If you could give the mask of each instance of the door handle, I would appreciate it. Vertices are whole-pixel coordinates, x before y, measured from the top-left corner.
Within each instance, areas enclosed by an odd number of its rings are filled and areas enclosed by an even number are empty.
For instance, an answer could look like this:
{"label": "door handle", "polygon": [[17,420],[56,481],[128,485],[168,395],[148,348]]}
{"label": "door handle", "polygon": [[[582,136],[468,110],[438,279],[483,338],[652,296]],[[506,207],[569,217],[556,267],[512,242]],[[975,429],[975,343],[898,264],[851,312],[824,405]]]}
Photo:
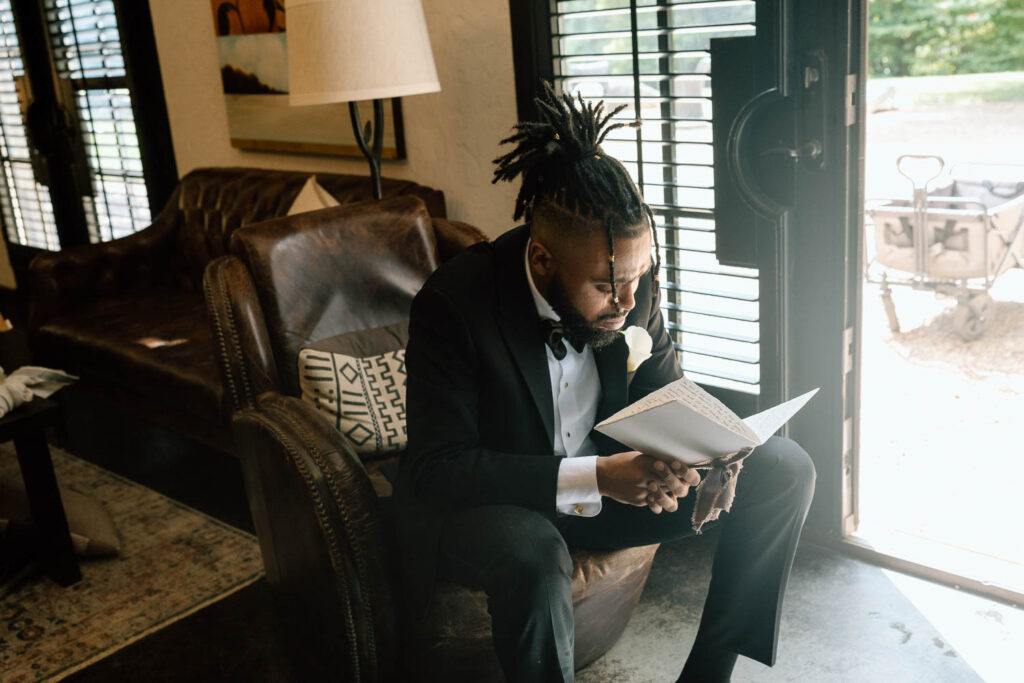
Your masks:
{"label": "door handle", "polygon": [[765,156],[779,155],[799,161],[802,160],[816,160],[822,155],[823,151],[821,142],[817,139],[813,139],[806,142],[798,149],[782,144],[762,150],[758,155]]}
{"label": "door handle", "polygon": [[[725,159],[734,194],[761,217],[773,220],[785,213],[792,204],[791,184],[782,178],[792,174],[792,166],[788,164],[780,168],[778,162],[770,161],[774,156],[799,161],[800,151],[780,140],[779,136],[788,137],[784,129],[791,128],[791,99],[781,95],[777,89],[767,89],[749,100],[739,109],[732,121],[725,143]],[[729,183],[722,186],[723,192],[729,192]]]}
{"label": "door handle", "polygon": [[826,137],[827,113],[824,100],[829,77],[825,50],[817,49],[804,54],[802,66],[802,87],[798,96],[799,110],[800,114],[797,118],[798,139],[803,141],[801,145],[799,159],[808,170],[819,170],[825,167],[827,161],[824,141]]}

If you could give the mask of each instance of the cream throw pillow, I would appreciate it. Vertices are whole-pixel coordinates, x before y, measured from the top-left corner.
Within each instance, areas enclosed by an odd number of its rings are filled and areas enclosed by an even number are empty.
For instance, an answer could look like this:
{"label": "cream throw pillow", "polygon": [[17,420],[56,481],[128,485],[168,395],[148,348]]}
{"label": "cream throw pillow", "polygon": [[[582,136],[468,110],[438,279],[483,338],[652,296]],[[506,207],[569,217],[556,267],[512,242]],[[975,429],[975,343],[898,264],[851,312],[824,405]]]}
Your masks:
{"label": "cream throw pillow", "polygon": [[338,206],[340,203],[316,181],[316,176],[312,174],[294,200],[287,213],[288,216]]}

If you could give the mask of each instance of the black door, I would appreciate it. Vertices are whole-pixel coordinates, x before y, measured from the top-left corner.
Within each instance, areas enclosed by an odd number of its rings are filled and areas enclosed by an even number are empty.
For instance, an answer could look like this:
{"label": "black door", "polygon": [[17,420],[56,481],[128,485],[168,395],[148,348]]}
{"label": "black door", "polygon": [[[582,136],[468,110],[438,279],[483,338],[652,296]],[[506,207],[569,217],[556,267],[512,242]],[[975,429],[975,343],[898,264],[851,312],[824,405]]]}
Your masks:
{"label": "black door", "polygon": [[862,34],[866,3],[856,0],[830,2],[758,0],[756,36],[713,41],[711,47],[715,145],[716,212],[719,262],[759,268],[761,292],[762,407],[819,386],[822,390],[789,426],[788,434],[799,441],[813,457],[818,471],[818,492],[808,521],[811,528],[838,537],[855,522],[855,433],[856,380],[853,333],[859,299],[860,252],[858,239],[862,201],[863,109],[859,83],[863,82],[865,50]]}

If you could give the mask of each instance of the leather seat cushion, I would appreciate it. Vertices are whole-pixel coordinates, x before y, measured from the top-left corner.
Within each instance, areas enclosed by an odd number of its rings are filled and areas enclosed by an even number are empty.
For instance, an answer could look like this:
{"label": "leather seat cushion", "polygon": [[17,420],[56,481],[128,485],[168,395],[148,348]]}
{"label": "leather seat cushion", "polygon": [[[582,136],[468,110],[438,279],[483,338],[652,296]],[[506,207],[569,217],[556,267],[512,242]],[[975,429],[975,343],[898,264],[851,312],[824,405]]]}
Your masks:
{"label": "leather seat cushion", "polygon": [[[54,318],[41,327],[36,338],[36,352],[40,362],[81,376],[99,380],[156,400],[205,420],[219,423],[222,415],[223,392],[204,304],[199,292],[165,292],[129,295],[94,301],[77,310]],[[138,341],[146,338],[184,342],[150,348]]]}
{"label": "leather seat cushion", "polygon": [[[443,582],[436,588],[431,608],[418,633],[409,674],[418,676],[417,680],[475,681],[504,680],[493,646],[486,596],[483,591]],[[586,666],[610,648],[622,633],[645,582],[658,544],[610,552],[574,550],[573,599],[576,624],[575,661],[577,670]]]}

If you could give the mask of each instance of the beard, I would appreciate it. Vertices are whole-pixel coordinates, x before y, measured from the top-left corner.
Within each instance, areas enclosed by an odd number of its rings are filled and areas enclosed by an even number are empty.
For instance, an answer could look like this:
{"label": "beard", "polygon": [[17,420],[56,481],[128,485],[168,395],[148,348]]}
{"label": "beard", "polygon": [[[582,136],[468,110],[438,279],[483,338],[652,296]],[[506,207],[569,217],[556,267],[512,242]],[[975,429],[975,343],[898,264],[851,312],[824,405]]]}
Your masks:
{"label": "beard", "polygon": [[560,317],[566,336],[575,345],[588,345],[595,349],[599,349],[609,345],[617,338],[619,331],[606,329],[599,326],[601,321],[619,318],[616,313],[601,314],[595,321],[588,320],[571,302],[558,273],[555,273],[549,285],[548,300],[551,306]]}

